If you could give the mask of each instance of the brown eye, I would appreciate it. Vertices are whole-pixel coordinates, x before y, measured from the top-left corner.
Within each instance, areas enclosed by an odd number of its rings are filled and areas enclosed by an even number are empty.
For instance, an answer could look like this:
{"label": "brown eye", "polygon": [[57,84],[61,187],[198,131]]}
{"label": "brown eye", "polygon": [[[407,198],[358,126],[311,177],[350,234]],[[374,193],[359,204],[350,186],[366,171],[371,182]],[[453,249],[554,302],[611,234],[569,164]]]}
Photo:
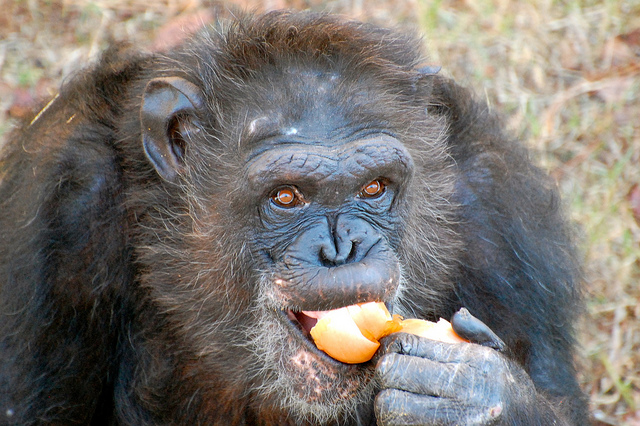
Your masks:
{"label": "brown eye", "polygon": [[290,187],[283,187],[278,190],[272,194],[271,198],[274,203],[282,207],[292,207],[298,204],[299,200],[294,189]]}
{"label": "brown eye", "polygon": [[361,192],[361,196],[369,198],[377,197],[381,195],[385,190],[385,186],[383,182],[379,179],[375,179],[363,187]]}

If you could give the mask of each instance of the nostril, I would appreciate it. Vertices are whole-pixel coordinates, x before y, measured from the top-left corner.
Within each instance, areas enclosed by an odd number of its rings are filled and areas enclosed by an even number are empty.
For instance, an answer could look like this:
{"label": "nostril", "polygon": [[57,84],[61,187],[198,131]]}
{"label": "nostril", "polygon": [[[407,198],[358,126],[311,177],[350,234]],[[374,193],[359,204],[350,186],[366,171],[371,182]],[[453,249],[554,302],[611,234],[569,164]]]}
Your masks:
{"label": "nostril", "polygon": [[355,261],[362,260],[357,258],[358,251],[358,247],[360,243],[359,241],[353,241],[352,243],[350,252],[348,254],[346,260],[345,258],[345,263],[350,263]]}
{"label": "nostril", "polygon": [[320,259],[323,265],[323,266],[332,267],[363,260],[358,257],[360,241],[351,241],[346,244],[339,245],[339,251],[329,250],[330,253],[323,247],[320,252]]}
{"label": "nostril", "polygon": [[324,238],[320,238],[321,242],[318,247],[318,258],[321,265],[327,267],[334,266],[335,260],[338,254],[335,246],[330,239],[323,236],[320,236]]}
{"label": "nostril", "polygon": [[320,251],[319,255],[319,259],[322,266],[327,267],[331,267],[336,266],[335,261],[336,256],[335,255],[335,250],[333,254],[333,256],[329,256],[327,252],[323,246]]}

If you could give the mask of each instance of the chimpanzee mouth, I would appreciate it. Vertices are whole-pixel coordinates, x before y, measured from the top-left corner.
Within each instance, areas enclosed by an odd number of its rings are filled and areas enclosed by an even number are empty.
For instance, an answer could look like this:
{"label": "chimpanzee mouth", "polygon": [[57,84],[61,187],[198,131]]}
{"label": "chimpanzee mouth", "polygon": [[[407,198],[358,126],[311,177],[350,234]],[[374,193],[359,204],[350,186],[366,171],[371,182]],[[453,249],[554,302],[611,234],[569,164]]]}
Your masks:
{"label": "chimpanzee mouth", "polygon": [[320,356],[324,361],[328,361],[335,365],[346,367],[353,367],[355,365],[344,364],[332,358],[322,351],[317,348],[311,336],[310,332],[317,322],[330,311],[295,311],[288,309],[283,311],[290,325],[293,330],[293,334],[297,336],[299,341],[304,345],[306,349],[315,354]]}
{"label": "chimpanzee mouth", "polygon": [[286,313],[288,318],[302,333],[307,339],[311,340],[310,330],[317,324],[318,318],[307,315],[304,311],[298,312],[287,310]]}

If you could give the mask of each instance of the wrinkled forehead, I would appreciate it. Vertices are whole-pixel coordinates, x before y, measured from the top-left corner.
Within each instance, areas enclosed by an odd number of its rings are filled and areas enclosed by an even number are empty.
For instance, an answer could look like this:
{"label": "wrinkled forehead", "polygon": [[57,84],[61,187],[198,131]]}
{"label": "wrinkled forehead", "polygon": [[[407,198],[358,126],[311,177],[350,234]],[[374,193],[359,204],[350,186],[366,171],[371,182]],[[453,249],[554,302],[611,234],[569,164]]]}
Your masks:
{"label": "wrinkled forehead", "polygon": [[355,78],[335,70],[322,70],[300,67],[290,67],[283,70],[269,70],[262,75],[262,80],[252,88],[253,94],[253,102],[249,102],[241,113],[243,140],[246,148],[250,149],[257,141],[282,136],[321,141],[325,144],[337,143],[362,127],[375,127],[380,125],[377,120],[375,96],[361,78]]}

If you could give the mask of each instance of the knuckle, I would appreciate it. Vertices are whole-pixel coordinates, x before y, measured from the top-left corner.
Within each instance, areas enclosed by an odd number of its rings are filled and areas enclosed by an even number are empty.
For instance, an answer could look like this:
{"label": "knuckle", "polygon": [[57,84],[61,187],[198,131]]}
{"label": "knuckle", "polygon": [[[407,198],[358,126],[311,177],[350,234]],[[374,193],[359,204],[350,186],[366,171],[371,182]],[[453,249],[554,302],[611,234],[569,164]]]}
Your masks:
{"label": "knuckle", "polygon": [[384,387],[388,387],[388,383],[394,380],[394,378],[398,373],[398,369],[401,364],[403,360],[403,356],[395,353],[391,353],[384,356],[379,360],[376,366],[376,375],[380,383]]}

